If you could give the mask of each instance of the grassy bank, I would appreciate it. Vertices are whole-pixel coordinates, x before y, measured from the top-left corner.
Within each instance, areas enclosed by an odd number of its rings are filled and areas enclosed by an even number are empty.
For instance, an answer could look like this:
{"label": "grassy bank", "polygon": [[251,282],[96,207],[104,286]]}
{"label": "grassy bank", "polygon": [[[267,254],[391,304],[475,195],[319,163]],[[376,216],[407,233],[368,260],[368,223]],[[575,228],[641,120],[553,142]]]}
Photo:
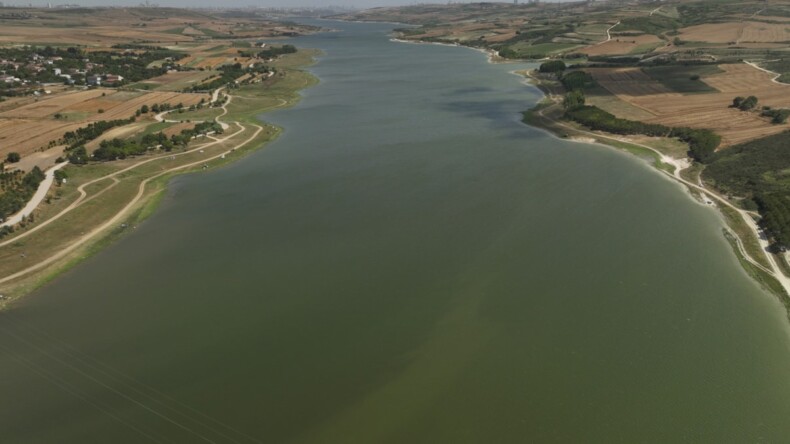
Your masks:
{"label": "grassy bank", "polygon": [[[71,165],[67,167],[68,183],[52,188],[48,201],[37,212],[35,222],[0,241],[0,280],[1,308],[47,283],[59,275],[128,233],[154,212],[161,201],[169,181],[176,175],[216,169],[240,159],[277,138],[282,129],[260,122],[259,114],[294,105],[300,98],[299,91],[317,83],[317,79],[303,69],[313,63],[316,51],[302,50],[295,54],[283,56],[273,64],[279,73],[263,83],[243,86],[229,91],[232,99],[222,120],[231,126],[220,137],[195,139],[187,148],[166,153],[156,152],[133,158],[81,166]],[[9,276],[27,270],[31,272],[10,280]]]}

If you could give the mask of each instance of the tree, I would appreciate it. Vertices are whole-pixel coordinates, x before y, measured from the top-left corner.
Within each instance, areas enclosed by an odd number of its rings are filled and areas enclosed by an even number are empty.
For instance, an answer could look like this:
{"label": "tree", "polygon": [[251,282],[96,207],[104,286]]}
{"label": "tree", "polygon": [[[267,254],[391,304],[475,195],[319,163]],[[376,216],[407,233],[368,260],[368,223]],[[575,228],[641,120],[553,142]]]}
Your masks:
{"label": "tree", "polygon": [[147,105],[143,105],[140,109],[141,113],[145,114],[149,112],[149,107]]}
{"label": "tree", "polygon": [[758,102],[758,98],[754,96],[750,96],[743,100],[738,108],[743,111],[747,111],[752,109],[756,107]]}
{"label": "tree", "polygon": [[575,90],[567,93],[564,97],[563,104],[564,109],[569,110],[575,109],[584,105],[585,105],[585,98],[584,93],[580,90]]}
{"label": "tree", "polygon": [[738,96],[733,99],[732,106],[734,108],[740,108],[742,103],[744,102],[745,98],[741,96]]}
{"label": "tree", "polygon": [[58,170],[54,172],[54,177],[55,179],[57,184],[62,184],[64,180],[68,177],[66,172],[62,170]]}
{"label": "tree", "polygon": [[6,161],[10,163],[15,163],[20,161],[21,157],[19,153],[15,152],[9,152],[7,156]]}
{"label": "tree", "polygon": [[68,156],[69,162],[73,164],[86,164],[88,159],[88,155],[85,146],[79,146],[73,149],[72,149]]}
{"label": "tree", "polygon": [[542,73],[558,73],[562,72],[567,68],[564,62],[560,60],[549,61],[544,63],[540,65],[539,70]]}

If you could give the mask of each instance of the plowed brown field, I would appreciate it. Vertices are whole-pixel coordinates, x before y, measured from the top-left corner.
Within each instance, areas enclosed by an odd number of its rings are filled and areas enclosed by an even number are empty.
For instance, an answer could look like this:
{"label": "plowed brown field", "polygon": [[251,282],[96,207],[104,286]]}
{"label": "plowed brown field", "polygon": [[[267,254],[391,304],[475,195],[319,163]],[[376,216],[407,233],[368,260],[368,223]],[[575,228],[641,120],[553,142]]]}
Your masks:
{"label": "plowed brown field", "polygon": [[[17,152],[24,156],[48,146],[50,141],[60,139],[65,132],[86,126],[92,121],[123,119],[131,117],[144,105],[169,103],[174,106],[180,103],[187,107],[198,103],[207,95],[170,92],[156,92],[144,93],[96,89],[63,94],[37,101],[18,108],[0,113],[0,157],[10,152]],[[90,113],[87,117],[77,120],[58,120],[53,118],[54,113]],[[99,108],[105,111],[98,114]]]}
{"label": "plowed brown field", "polygon": [[[790,128],[789,124],[777,125],[770,123],[769,119],[760,117],[758,112],[744,112],[729,107],[734,97],[754,95],[760,100],[760,104],[778,108],[790,108],[790,85],[785,86],[771,81],[771,75],[745,64],[720,65],[724,72],[703,78],[705,82],[717,89],[718,93],[684,95],[672,92],[637,68],[601,68],[588,70],[600,85],[622,100],[647,112],[654,117],[648,118],[643,121],[671,126],[687,126],[697,128],[707,128],[715,131],[723,137],[722,147],[785,131]],[[619,115],[623,118],[630,118],[626,115]]]}

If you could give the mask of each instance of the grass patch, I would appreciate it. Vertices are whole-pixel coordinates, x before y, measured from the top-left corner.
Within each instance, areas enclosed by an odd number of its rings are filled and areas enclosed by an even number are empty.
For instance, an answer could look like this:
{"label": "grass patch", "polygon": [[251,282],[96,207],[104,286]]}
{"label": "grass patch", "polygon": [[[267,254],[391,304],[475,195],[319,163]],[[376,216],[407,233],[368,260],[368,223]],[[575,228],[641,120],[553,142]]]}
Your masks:
{"label": "grass patch", "polygon": [[784,289],[780,282],[773,277],[762,270],[756,267],[750,262],[746,260],[737,245],[737,241],[728,230],[723,229],[724,236],[730,245],[739,262],[748,275],[754,279],[762,288],[776,296],[785,307],[788,312],[788,317],[790,317],[790,299]]}
{"label": "grass patch", "polygon": [[585,94],[587,103],[598,107],[620,118],[627,118],[636,120],[645,121],[655,117],[654,115],[617,97],[607,90],[596,83],[595,85],[585,88]]}
{"label": "grass patch", "polygon": [[525,42],[521,42],[509,47],[509,49],[513,50],[517,57],[526,58],[541,58],[549,55],[567,51],[580,46],[580,45],[572,43],[540,43],[532,45]]}
{"label": "grass patch", "polygon": [[770,269],[771,266],[755,234],[742,218],[740,214],[731,208],[723,205],[717,205],[728,226],[742,241],[744,249],[749,256],[764,267]]}
{"label": "grass patch", "polygon": [[143,90],[149,91],[157,88],[159,86],[158,85],[150,83],[142,82],[138,82],[136,83],[130,84],[124,87],[128,89]]}
{"label": "grass patch", "polygon": [[641,44],[629,52],[629,54],[642,54],[649,53],[660,47],[666,44],[663,42],[654,42],[648,43]]}
{"label": "grass patch", "polygon": [[201,121],[212,120],[220,115],[222,112],[222,108],[213,108],[206,107],[193,111],[186,111],[182,113],[177,112],[172,112],[166,115],[166,118],[172,120],[182,120]]}

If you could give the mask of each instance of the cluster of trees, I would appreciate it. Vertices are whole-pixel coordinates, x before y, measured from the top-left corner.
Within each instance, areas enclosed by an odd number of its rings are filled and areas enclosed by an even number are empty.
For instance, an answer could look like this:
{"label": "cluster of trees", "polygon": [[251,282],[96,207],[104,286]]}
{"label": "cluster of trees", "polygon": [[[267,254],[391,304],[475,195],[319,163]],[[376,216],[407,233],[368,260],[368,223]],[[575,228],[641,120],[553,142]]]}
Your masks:
{"label": "cluster of trees", "polygon": [[762,194],[755,196],[755,200],[758,206],[759,211],[762,217],[760,223],[763,228],[771,237],[774,242],[774,245],[783,249],[790,247],[790,201],[787,194],[783,193],[772,193],[770,194]]}
{"label": "cluster of trees", "polygon": [[785,191],[790,193],[790,186],[784,180],[779,180],[790,167],[790,158],[787,154],[790,150],[790,132],[786,132],[735,145],[716,153],[705,169],[703,174],[707,180],[712,180],[718,188],[728,193],[743,196],[747,196]]}
{"label": "cluster of trees", "polygon": [[573,71],[563,75],[560,80],[563,86],[567,91],[584,90],[591,87],[595,84],[593,77],[588,73],[584,71]]}
{"label": "cluster of trees", "polygon": [[150,66],[153,62],[166,59],[176,61],[186,57],[186,53],[164,49],[157,49],[138,52],[127,51],[122,53],[108,51],[92,52],[85,55],[95,64],[101,64],[103,73],[119,75],[124,76],[124,83],[131,82],[136,82],[161,75],[166,74],[168,68],[164,66]]}
{"label": "cluster of trees", "polygon": [[66,132],[63,137],[64,143],[68,145],[67,150],[75,148],[97,138],[105,132],[115,127],[129,124],[137,120],[133,117],[128,119],[124,119],[104,121],[99,121],[92,123],[85,127],[76,129],[75,131]]}
{"label": "cluster of trees", "polygon": [[148,150],[148,148],[135,140],[131,139],[121,139],[115,138],[111,140],[105,140],[100,143],[100,147],[93,152],[93,159],[98,160],[108,160],[125,159],[126,157],[143,154]]}
{"label": "cluster of trees", "polygon": [[[174,109],[180,110],[184,108],[183,103],[179,103],[174,106],[169,103],[164,103],[160,104],[155,104],[150,107],[147,105],[142,105],[141,108],[136,111],[136,116],[140,116],[142,114],[146,114],[150,112],[157,114],[161,112],[168,111]],[[205,103],[205,99],[201,99],[201,103]]]}
{"label": "cluster of trees", "polygon": [[590,128],[617,134],[640,134],[661,137],[675,137],[689,144],[691,155],[698,161],[705,163],[709,161],[715,150],[721,142],[721,137],[708,129],[695,129],[684,127],[676,127],[672,128],[658,124],[653,124],[619,118],[597,107],[582,104],[568,109],[564,112],[566,117]]}
{"label": "cluster of trees", "polygon": [[[152,149],[158,148],[168,152],[177,147],[187,147],[190,141],[198,135],[211,133],[222,134],[223,130],[219,123],[212,121],[198,123],[191,129],[186,129],[169,137],[162,132],[146,135],[139,139],[116,139],[102,141],[98,149],[93,152],[92,159],[98,161],[107,161],[125,158],[142,154]],[[76,164],[85,164],[90,159],[84,146],[80,146],[70,152],[69,161]]]}
{"label": "cluster of trees", "polygon": [[553,60],[541,64],[539,68],[539,72],[544,73],[560,73],[565,71],[567,67],[565,63],[561,60]]}
{"label": "cluster of trees", "polygon": [[782,124],[786,123],[790,114],[790,109],[783,108],[781,109],[772,109],[769,107],[764,107],[761,115],[765,117],[770,117],[773,124]]}
{"label": "cluster of trees", "polygon": [[565,94],[563,102],[563,106],[565,110],[573,110],[585,105],[586,100],[583,91],[579,90],[573,90]]}
{"label": "cluster of trees", "polygon": [[256,53],[254,51],[246,50],[239,51],[239,55],[243,57],[256,57],[263,59],[274,59],[282,55],[295,53],[298,51],[296,47],[290,44],[286,44],[279,47],[270,46],[265,49]]}
{"label": "cluster of trees", "polygon": [[259,52],[257,57],[264,59],[273,59],[282,55],[297,53],[297,49],[294,45],[287,44],[280,47],[270,47]]}
{"label": "cluster of trees", "polygon": [[219,67],[220,74],[217,77],[210,81],[199,85],[195,85],[184,91],[189,92],[211,91],[224,86],[229,86],[235,84],[235,80],[244,75],[250,73],[267,73],[270,71],[268,67],[262,64],[256,64],[251,67],[245,67],[238,63],[226,65]]}
{"label": "cluster of trees", "polygon": [[595,130],[599,130],[621,135],[636,134],[642,134],[650,136],[667,136],[670,132],[670,128],[663,125],[646,123],[619,118],[595,106],[585,105],[580,105],[566,110],[566,117]]}
{"label": "cluster of trees", "polygon": [[41,169],[34,167],[32,171],[24,175],[18,172],[4,173],[0,174],[3,192],[0,196],[0,219],[4,220],[21,210],[32,197],[38,188],[39,184],[44,180],[45,175]]}
{"label": "cluster of trees", "polygon": [[749,96],[745,98],[741,96],[733,98],[732,108],[737,108],[743,111],[753,110],[758,104],[758,98],[754,96]]}
{"label": "cluster of trees", "polygon": [[151,51],[166,51],[167,49],[159,46],[139,44],[129,43],[123,43],[121,44],[116,44],[111,47],[114,49],[129,49]]}
{"label": "cluster of trees", "polygon": [[[790,247],[790,211],[790,185],[783,179],[790,165],[790,131],[732,146],[716,153],[703,172],[704,179],[714,183],[717,188],[729,194],[745,197],[745,207],[755,206],[763,218],[761,222],[763,226],[779,246]],[[755,200],[753,205],[749,199]]]}

